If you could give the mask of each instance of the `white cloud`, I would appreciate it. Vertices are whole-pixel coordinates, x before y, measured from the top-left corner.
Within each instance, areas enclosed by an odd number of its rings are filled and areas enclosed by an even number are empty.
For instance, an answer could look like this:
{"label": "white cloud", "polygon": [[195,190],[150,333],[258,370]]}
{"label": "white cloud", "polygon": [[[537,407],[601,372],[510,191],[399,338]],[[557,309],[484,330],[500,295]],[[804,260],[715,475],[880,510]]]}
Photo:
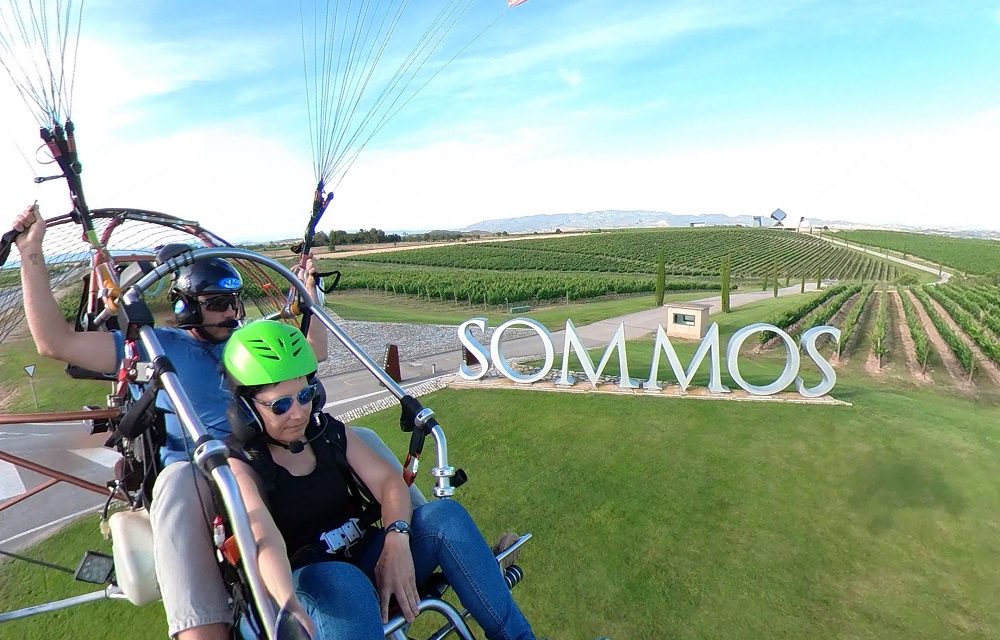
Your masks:
{"label": "white cloud", "polygon": [[[752,144],[608,154],[583,152],[586,145],[566,147],[548,131],[528,128],[501,137],[479,136],[396,152],[370,150],[363,155],[340,187],[321,229],[376,227],[391,229],[461,227],[484,219],[533,214],[614,209],[644,209],[686,213],[767,214],[778,206],[794,217],[895,222],[927,227],[945,224],[997,228],[998,213],[995,197],[995,149],[1000,148],[1000,112],[987,112],[975,118],[927,129],[871,135],[826,133]],[[85,182],[91,206],[130,206],[154,209],[196,220],[230,240],[296,236],[304,222],[313,184],[309,159],[280,140],[233,128],[200,129],[137,143],[90,148]],[[7,175],[21,175],[1,197],[5,215],[11,215],[40,194],[48,215],[66,212],[65,190],[61,182],[34,187],[21,159],[0,169]]]}
{"label": "white cloud", "polygon": [[940,127],[934,131],[912,131],[870,136],[821,134],[750,145],[613,155],[555,151],[545,133],[536,130],[502,140],[442,144],[404,153],[368,155],[345,182],[340,200],[343,227],[373,224],[388,228],[462,226],[482,219],[532,214],[598,210],[607,208],[665,210],[677,213],[767,214],[779,205],[791,215],[812,218],[895,222],[927,227],[945,224],[998,228],[991,161],[1000,142],[1000,123],[995,115],[989,115]]}
{"label": "white cloud", "polygon": [[574,88],[578,87],[583,81],[583,77],[580,71],[561,68],[557,71],[560,77],[569,87]]}

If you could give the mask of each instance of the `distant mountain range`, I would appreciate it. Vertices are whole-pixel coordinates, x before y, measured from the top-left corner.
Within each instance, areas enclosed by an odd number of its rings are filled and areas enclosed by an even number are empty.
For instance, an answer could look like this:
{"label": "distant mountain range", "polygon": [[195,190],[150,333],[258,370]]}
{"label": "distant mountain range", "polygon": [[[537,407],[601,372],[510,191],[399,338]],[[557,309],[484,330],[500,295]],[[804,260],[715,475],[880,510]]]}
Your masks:
{"label": "distant mountain range", "polygon": [[[580,213],[548,214],[486,220],[458,229],[465,232],[481,231],[495,233],[521,233],[567,231],[622,228],[688,227],[693,224],[708,226],[730,225],[755,226],[754,216],[714,214],[706,215],[679,215],[666,212],[608,210]],[[808,218],[802,222],[804,227],[827,227],[841,229],[876,228],[946,234],[955,236],[1000,239],[1000,233],[993,231],[950,228],[929,229],[900,225],[882,225],[862,224],[844,221],[831,221]],[[799,219],[789,215],[783,222],[783,226],[794,228],[799,224]],[[768,227],[775,225],[775,220],[763,215],[762,225]]]}

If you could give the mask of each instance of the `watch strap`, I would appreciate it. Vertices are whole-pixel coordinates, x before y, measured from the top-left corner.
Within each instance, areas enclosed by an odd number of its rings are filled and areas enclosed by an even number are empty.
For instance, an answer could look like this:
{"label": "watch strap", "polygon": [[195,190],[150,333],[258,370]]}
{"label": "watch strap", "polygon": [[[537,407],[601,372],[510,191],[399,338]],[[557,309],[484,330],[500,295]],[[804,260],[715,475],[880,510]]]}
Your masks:
{"label": "watch strap", "polygon": [[384,528],[385,533],[396,532],[401,533],[410,534],[410,527],[408,522],[404,520],[398,520],[393,522]]}

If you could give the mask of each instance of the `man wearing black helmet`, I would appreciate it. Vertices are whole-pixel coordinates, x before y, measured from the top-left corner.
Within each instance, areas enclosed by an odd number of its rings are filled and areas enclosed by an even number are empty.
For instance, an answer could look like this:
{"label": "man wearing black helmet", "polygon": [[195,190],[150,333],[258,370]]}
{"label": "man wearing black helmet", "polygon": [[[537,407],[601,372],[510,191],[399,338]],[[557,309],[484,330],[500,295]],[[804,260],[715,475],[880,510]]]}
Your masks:
{"label": "man wearing black helmet", "polygon": [[[185,386],[204,424],[213,436],[224,439],[231,433],[224,409],[229,398],[223,382],[221,363],[222,347],[244,315],[240,294],[242,283],[240,275],[227,261],[212,258],[180,269],[173,281],[170,294],[176,323],[176,328],[157,328],[157,333]],[[35,204],[16,217],[13,228],[23,232],[15,239],[22,256],[21,265],[22,287],[27,321],[39,354],[94,371],[115,373],[123,356],[124,340],[119,332],[76,332],[65,320],[51,289],[42,249],[45,225]],[[193,446],[172,414],[172,407],[161,402],[159,406],[169,412],[167,421],[168,441],[161,453],[164,464],[187,459]],[[327,332],[320,323],[312,323],[308,339],[320,361],[325,359],[327,351]],[[310,259],[305,269],[292,269],[310,286],[314,299],[316,295],[314,279],[305,277],[315,271]]]}
{"label": "man wearing black helmet", "polygon": [[[184,640],[227,638],[233,615],[214,558],[214,550],[208,532],[206,507],[198,498],[209,495],[206,482],[195,474],[189,460],[194,447],[173,411],[169,398],[161,393],[156,405],[165,412],[166,441],[160,452],[164,468],[154,484],[151,518],[154,534],[154,551],[158,574],[170,635]],[[245,315],[240,293],[243,284],[239,273],[225,260],[213,259],[179,269],[170,291],[176,327],[157,327],[156,332],[204,426],[212,436],[225,440],[232,432],[225,412],[231,398],[221,364],[224,345]],[[124,339],[119,331],[77,332],[66,322],[51,289],[42,247],[46,227],[36,204],[26,208],[14,221],[13,228],[21,232],[15,240],[21,254],[21,278],[26,317],[39,354],[94,371],[114,373],[124,355]],[[307,337],[320,362],[327,356],[327,331],[321,323],[313,322]],[[311,295],[316,299],[314,268],[310,259],[304,269],[292,269],[310,287]]]}

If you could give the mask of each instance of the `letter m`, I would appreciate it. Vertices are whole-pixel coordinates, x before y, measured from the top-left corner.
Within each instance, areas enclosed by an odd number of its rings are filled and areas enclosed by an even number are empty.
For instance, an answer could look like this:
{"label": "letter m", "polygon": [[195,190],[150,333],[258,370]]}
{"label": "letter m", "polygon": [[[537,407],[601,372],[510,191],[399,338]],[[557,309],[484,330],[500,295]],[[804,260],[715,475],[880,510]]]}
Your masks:
{"label": "letter m", "polygon": [[686,371],[682,367],[681,363],[662,326],[658,327],[649,376],[648,380],[642,384],[643,388],[659,390],[658,373],[660,356],[661,352],[666,355],[674,376],[677,380],[682,392],[686,391],[699,368],[707,355],[711,354],[709,365],[710,370],[709,389],[712,393],[726,393],[730,390],[721,383],[720,348],[718,323],[713,323],[699,345]]}
{"label": "letter m", "polygon": [[561,375],[555,384],[565,386],[571,386],[575,381],[569,373],[569,364],[571,348],[580,362],[589,381],[595,387],[614,350],[618,349],[620,378],[619,387],[629,389],[639,387],[630,377],[627,363],[624,321],[620,324],[615,334],[606,349],[596,370],[589,354],[577,332],[575,326],[571,320],[567,319],[566,324]]}

